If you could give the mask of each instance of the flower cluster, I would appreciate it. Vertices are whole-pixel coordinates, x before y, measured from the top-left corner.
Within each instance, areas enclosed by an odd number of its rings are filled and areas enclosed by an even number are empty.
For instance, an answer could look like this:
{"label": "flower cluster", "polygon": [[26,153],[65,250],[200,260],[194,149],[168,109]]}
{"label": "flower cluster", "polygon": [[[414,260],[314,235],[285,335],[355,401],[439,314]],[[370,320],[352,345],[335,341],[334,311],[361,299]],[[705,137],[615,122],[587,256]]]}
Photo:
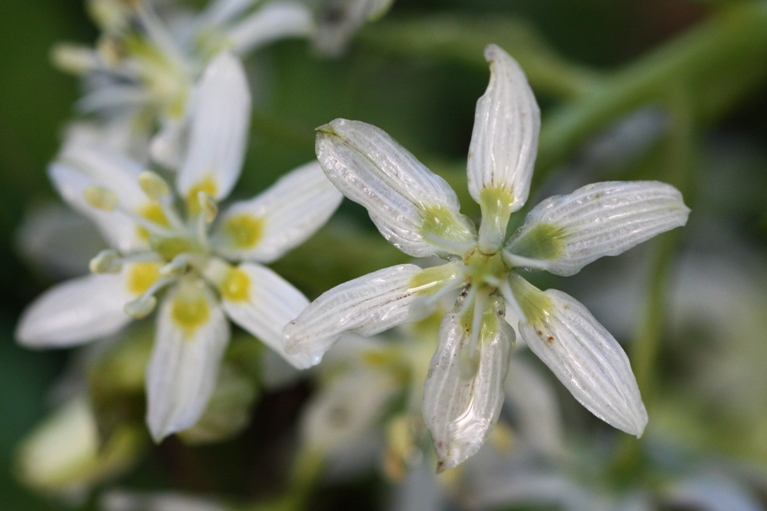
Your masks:
{"label": "flower cluster", "polygon": [[[48,173],[63,199],[94,221],[112,247],[98,254],[90,263],[92,274],[51,288],[27,309],[17,329],[18,340],[28,346],[71,346],[98,339],[118,331],[133,318],[141,318],[151,313],[158,302],[157,293],[168,288],[159,305],[155,346],[147,370],[147,421],[155,440],[192,426],[202,414],[216,382],[219,365],[230,334],[227,317],[262,340],[299,368],[309,365],[306,356],[283,354],[281,328],[308,304],[304,295],[262,263],[270,263],[314,233],[338,207],[342,196],[326,179],[316,161],[299,168],[280,179],[272,188],[252,199],[233,203],[219,214],[217,203],[228,196],[239,176],[246,147],[251,101],[240,61],[224,52],[209,64],[199,86],[199,99],[190,130],[189,147],[175,181],[178,200],[163,177],[122,155],[97,147],[76,143],[66,146]],[[181,215],[177,206],[183,206],[186,216]]]}
{"label": "flower cluster", "polygon": [[558,275],[571,275],[599,257],[618,254],[662,232],[684,225],[689,212],[676,188],[659,182],[606,182],[585,186],[568,195],[551,197],[531,210],[522,226],[507,239],[506,232],[510,215],[526,203],[535,159],[540,122],[539,109],[522,70],[510,56],[493,44],[484,53],[492,69],[487,93],[478,101],[468,160],[469,191],[482,210],[479,232],[461,213],[454,190],[383,131],[363,122],[338,119],[318,129],[317,156],[327,176],[347,197],[365,206],[380,233],[400,250],[414,257],[440,256],[448,262],[426,270],[410,263],[387,268],[341,285],[323,294],[286,327],[286,352],[306,356],[315,363],[344,332],[355,331],[368,336],[413,319],[433,308],[443,295],[460,291],[454,307],[441,321],[439,341],[424,388],[423,414],[439,458],[438,471],[454,467],[476,452],[498,418],[503,400],[502,390],[516,334],[505,319],[507,306],[519,317],[518,329],[524,341],[586,408],[611,425],[640,437],[648,418],[628,360],[615,338],[577,300],[557,290],[540,291],[517,271],[543,269]]}

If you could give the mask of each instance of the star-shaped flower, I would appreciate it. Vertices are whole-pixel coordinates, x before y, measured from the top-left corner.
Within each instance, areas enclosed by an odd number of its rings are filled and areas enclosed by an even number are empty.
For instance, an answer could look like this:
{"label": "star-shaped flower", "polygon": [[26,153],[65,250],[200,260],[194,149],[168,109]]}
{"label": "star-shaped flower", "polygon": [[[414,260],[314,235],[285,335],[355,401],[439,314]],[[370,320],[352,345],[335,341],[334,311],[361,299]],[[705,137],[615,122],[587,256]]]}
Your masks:
{"label": "star-shaped flower", "polygon": [[286,351],[310,357],[315,364],[340,335],[351,330],[368,336],[419,317],[450,291],[461,290],[453,310],[442,318],[439,343],[425,384],[422,410],[439,458],[438,471],[456,466],[477,451],[498,417],[503,400],[503,384],[516,334],[504,318],[507,305],[519,315],[519,332],[532,350],[588,410],[615,427],[640,437],[648,418],[627,356],[612,335],[575,299],[557,290],[541,291],[524,279],[516,269],[544,269],[558,275],[571,275],[599,257],[618,254],[662,232],[685,224],[689,213],[678,190],[661,182],[606,182],[585,186],[568,195],[548,198],[530,211],[523,225],[507,241],[506,231],[509,218],[527,200],[536,152],[540,121],[539,109],[521,67],[499,47],[490,44],[484,52],[492,70],[488,89],[478,102],[468,161],[468,190],[481,207],[482,221],[479,231],[460,212],[455,192],[382,130],[361,122],[338,119],[318,129],[317,156],[327,176],[347,197],[365,206],[376,226],[388,241],[412,257],[440,256],[449,262],[426,270],[410,263],[384,269],[340,285],[323,294],[286,327]]}
{"label": "star-shaped flower", "polygon": [[57,285],[37,299],[25,312],[15,333],[22,344],[35,347],[70,346],[105,337],[119,330],[131,320],[151,314],[161,290],[168,288],[160,302],[154,348],[147,370],[148,424],[155,440],[192,426],[202,414],[216,382],[219,365],[230,335],[227,317],[262,340],[297,367],[310,365],[307,356],[284,354],[281,331],[309,302],[297,289],[261,263],[270,263],[314,233],[333,213],[343,197],[325,177],[317,161],[298,168],[256,198],[232,204],[218,216],[217,202],[228,196],[240,174],[248,134],[250,98],[243,68],[237,59],[225,52],[211,62],[201,80],[198,105],[192,123],[188,149],[175,186],[186,207],[186,219],[179,214],[172,189],[161,177],[124,156],[92,146],[77,144],[68,146],[48,171],[61,196],[73,207],[91,218],[113,248],[100,253],[91,262],[92,274]]}

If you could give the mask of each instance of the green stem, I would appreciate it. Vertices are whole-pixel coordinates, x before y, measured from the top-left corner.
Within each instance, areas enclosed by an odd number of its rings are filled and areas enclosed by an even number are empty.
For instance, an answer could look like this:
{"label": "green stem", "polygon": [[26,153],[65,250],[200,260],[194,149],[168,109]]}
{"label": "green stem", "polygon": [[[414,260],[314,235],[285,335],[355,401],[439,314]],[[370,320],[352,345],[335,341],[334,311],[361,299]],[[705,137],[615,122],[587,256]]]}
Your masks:
{"label": "green stem", "polygon": [[728,7],[699,26],[647,56],[599,81],[584,95],[554,112],[545,119],[540,138],[536,179],[540,180],[550,169],[562,163],[590,137],[607,125],[640,106],[663,101],[670,87],[676,87],[680,83],[690,84],[689,92],[693,95],[694,115],[696,122],[709,122],[724,112],[749,88],[762,79],[767,69],[767,2],[755,1]]}

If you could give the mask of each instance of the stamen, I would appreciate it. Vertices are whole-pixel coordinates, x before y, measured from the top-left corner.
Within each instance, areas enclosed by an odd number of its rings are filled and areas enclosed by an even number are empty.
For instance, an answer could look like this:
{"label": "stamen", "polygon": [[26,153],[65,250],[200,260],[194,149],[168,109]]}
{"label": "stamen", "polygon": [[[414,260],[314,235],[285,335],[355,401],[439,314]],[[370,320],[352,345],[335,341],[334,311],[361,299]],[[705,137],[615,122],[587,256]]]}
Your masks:
{"label": "stamen", "polygon": [[499,289],[507,304],[511,306],[515,311],[518,316],[522,322],[527,322],[526,317],[521,308],[512,290],[508,280],[503,279],[498,286],[498,290]]}
{"label": "stamen", "polygon": [[150,171],[144,171],[139,174],[138,179],[139,185],[144,193],[151,199],[160,202],[170,195],[170,188],[163,178],[154,172]]}
{"label": "stamen", "polygon": [[157,299],[153,296],[146,297],[142,295],[143,296],[126,304],[124,308],[124,312],[135,319],[141,319],[149,315],[154,309],[157,303]]}
{"label": "stamen", "polygon": [[459,274],[447,281],[447,283],[432,295],[422,297],[417,299],[411,304],[409,312],[412,318],[417,319],[425,318],[434,312],[439,301],[445,296],[465,283],[466,278],[466,274]]}
{"label": "stamen", "polygon": [[153,284],[139,297],[125,305],[124,310],[127,314],[137,319],[145,317],[152,312],[156,305],[157,300],[153,295],[164,287],[178,280],[178,277],[172,276],[167,276],[159,279]]}
{"label": "stamen", "polygon": [[546,265],[544,261],[542,261],[525,257],[516,255],[504,250],[503,255],[504,262],[511,267],[522,267],[520,268],[539,270],[546,269]]}
{"label": "stamen", "polygon": [[206,222],[210,225],[216,217],[218,213],[218,208],[215,199],[209,194],[204,191],[200,191],[197,195],[198,202]]}
{"label": "stamen", "polygon": [[180,254],[174,258],[171,262],[161,267],[159,270],[160,275],[168,277],[179,277],[185,273],[189,267],[190,259],[193,257],[189,254]]}
{"label": "stamen", "polygon": [[96,274],[119,273],[123,266],[123,262],[120,257],[119,253],[111,249],[107,249],[100,252],[93,258],[89,261],[89,268],[92,273]]}

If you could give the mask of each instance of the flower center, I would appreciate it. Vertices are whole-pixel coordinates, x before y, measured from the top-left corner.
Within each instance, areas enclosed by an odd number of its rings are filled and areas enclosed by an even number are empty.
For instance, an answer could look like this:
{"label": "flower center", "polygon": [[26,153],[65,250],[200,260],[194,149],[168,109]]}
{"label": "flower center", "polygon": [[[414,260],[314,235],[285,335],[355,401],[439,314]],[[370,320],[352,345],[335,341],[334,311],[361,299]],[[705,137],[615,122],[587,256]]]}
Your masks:
{"label": "flower center", "polygon": [[506,279],[511,269],[505,264],[503,256],[503,250],[498,250],[490,254],[484,253],[478,246],[463,260],[466,266],[471,280],[471,285],[478,291],[488,287],[497,288],[504,279]]}

